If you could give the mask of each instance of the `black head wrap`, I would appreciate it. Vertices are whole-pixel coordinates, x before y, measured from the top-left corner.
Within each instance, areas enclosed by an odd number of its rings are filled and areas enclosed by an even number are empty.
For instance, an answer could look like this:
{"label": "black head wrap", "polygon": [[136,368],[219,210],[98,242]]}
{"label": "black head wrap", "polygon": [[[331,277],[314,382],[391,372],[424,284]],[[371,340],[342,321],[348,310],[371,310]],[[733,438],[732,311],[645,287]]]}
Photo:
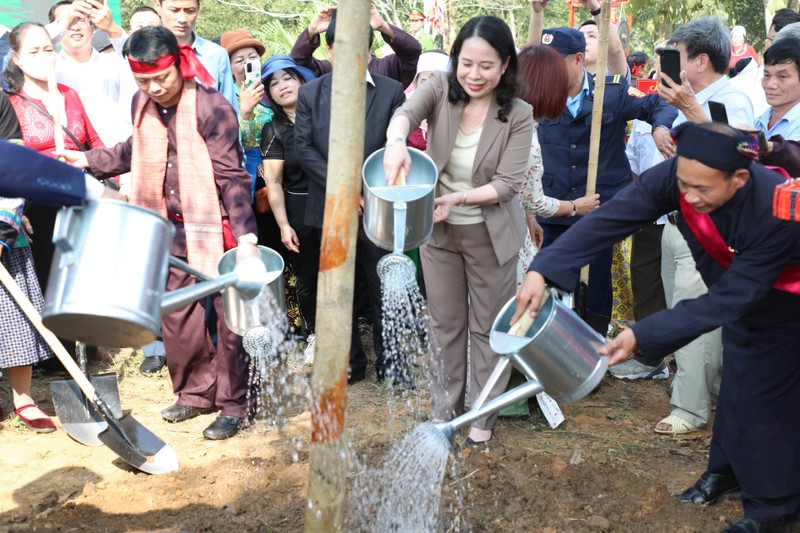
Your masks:
{"label": "black head wrap", "polygon": [[677,146],[677,155],[690,159],[696,160],[710,167],[722,170],[731,171],[743,168],[749,168],[752,161],[758,157],[758,147],[757,138],[752,133],[736,130],[736,134],[732,136],[687,122],[673,129],[672,134]]}

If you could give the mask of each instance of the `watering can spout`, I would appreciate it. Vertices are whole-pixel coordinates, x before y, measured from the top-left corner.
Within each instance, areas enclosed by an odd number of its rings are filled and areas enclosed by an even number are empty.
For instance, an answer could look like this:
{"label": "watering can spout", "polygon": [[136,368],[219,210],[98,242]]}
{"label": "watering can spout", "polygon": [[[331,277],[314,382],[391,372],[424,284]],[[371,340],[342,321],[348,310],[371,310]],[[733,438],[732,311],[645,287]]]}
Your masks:
{"label": "watering can spout", "polygon": [[[237,263],[233,271],[222,275],[218,278],[212,279],[202,274],[204,281],[188,287],[166,293],[162,298],[161,309],[162,315],[180,308],[194,301],[221,291],[230,286],[234,286],[243,298],[250,300],[258,296],[270,280],[264,264],[257,256],[243,258]],[[174,259],[170,261],[172,265],[185,270],[192,274],[196,272],[189,267],[185,268],[182,261]]]}
{"label": "watering can spout", "polygon": [[506,407],[514,404],[523,399],[529,398],[545,390],[542,384],[534,380],[531,380],[497,397],[478,408],[467,412],[448,422],[437,423],[433,424],[434,429],[444,436],[452,447],[456,430],[473,422],[489,415],[500,411]]}
{"label": "watering can spout", "polygon": [[441,422],[439,423],[433,423],[432,425],[435,430],[437,430],[448,443],[451,447],[453,445],[455,434],[457,428],[450,422]]}

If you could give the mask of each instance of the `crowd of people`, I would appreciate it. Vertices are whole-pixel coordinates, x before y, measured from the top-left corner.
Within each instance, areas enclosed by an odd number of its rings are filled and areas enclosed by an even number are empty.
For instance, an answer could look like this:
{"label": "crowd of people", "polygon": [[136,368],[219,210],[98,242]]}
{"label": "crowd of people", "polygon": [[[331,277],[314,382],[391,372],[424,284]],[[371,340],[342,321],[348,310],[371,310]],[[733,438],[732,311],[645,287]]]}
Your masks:
{"label": "crowd of people", "polygon": [[[517,50],[509,25],[494,16],[475,16],[461,28],[447,54],[424,31],[422,13],[410,12],[410,32],[387,22],[373,6],[368,29],[364,158],[385,146],[384,169],[389,185],[402,167],[411,172],[408,145],[426,151],[438,169],[433,233],[417,254],[438,349],[430,360],[432,419],[445,421],[461,414],[490,381],[496,359],[488,339],[499,310],[517,293],[518,313],[537,313],[546,282],[566,292],[585,293],[582,319],[604,336],[613,325],[615,244],[632,235],[629,274],[633,298],[630,322],[606,347],[612,376],[624,379],[666,379],[670,373],[665,356],[674,354],[677,372],[672,383],[671,412],[652,429],[664,435],[691,433],[711,425],[714,402],[717,408],[708,470],[679,500],[711,504],[724,493],[741,488],[745,518],[725,531],[775,531],[800,519],[799,432],[792,423],[800,389],[796,327],[800,288],[800,226],[772,217],[771,191],[782,178],[766,166],[800,174],[800,14],[790,8],[776,12],[760,57],[748,43],[742,25],[729,30],[718,17],[699,18],[680,27],[650,53],[625,51],[617,33],[610,32],[607,58],[599,57],[600,1],[581,0],[593,17],[576,28],[543,26],[547,0],[532,0],[528,44]],[[0,260],[40,309],[50,267],[53,227],[57,206],[111,194],[160,213],[177,228],[171,252],[200,271],[213,273],[223,252],[237,246],[239,259],[255,254],[256,243],[278,250],[294,268],[307,362],[314,363],[317,286],[329,155],[332,73],[336,60],[336,8],[320,8],[288,54],[274,54],[246,28],[231,29],[214,42],[193,31],[201,10],[199,0],[163,0],[132,10],[127,33],[113,21],[107,6],[98,0],[61,0],[52,7],[48,25],[27,21],[10,30],[0,98],[0,136],[29,148],[27,168],[9,165],[5,172],[51,172],[64,177],[61,191],[2,177],[0,207]],[[144,347],[143,374],[168,368],[177,402],[160,412],[165,420],[177,423],[214,410],[219,415],[202,433],[207,439],[229,439],[248,423],[247,360],[241,338],[226,327],[219,295],[162,316],[162,341]],[[0,364],[12,385],[16,415],[32,431],[54,431],[57,427],[30,396],[31,367],[53,355],[5,291],[0,293]],[[408,387],[407,377],[384,346],[378,262],[387,252],[370,241],[359,221],[353,320],[371,320],[377,380]],[[353,327],[348,384],[366,379],[368,359],[357,327]],[[595,191],[587,192],[592,124],[597,106],[603,109]],[[481,446],[493,439],[497,414],[472,423],[465,446]],[[654,66],[662,48],[678,50],[681,77],[674,80]],[[170,267],[167,291],[195,284],[194,276]],[[40,161],[53,157],[89,172],[89,179]],[[376,31],[392,51],[379,58],[370,51]],[[508,372],[496,380],[486,399],[501,395],[510,381]],[[19,148],[0,140],[2,158],[21,158]],[[603,102],[594,100],[597,75],[606,76]],[[580,288],[577,271],[589,264],[589,286]],[[92,45],[97,31],[108,37],[103,53]],[[726,111],[728,125],[713,121],[712,107]],[[323,34],[328,60],[313,57]]]}

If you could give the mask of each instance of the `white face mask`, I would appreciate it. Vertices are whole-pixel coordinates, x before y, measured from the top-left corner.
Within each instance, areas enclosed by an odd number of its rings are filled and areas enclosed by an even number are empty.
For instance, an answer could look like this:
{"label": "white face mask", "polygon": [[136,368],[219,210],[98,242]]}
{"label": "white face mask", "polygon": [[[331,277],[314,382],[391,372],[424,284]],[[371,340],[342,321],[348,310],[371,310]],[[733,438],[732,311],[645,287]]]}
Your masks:
{"label": "white face mask", "polygon": [[38,54],[38,55],[24,59],[20,58],[18,65],[23,72],[30,77],[42,81],[47,81],[50,75],[56,57],[53,55]]}

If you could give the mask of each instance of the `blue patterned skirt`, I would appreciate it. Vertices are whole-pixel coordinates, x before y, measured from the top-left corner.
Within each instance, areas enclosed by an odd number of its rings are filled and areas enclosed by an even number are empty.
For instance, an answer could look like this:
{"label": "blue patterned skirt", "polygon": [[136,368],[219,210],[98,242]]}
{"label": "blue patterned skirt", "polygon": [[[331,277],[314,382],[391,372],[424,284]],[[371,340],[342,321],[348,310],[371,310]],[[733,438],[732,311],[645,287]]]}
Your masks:
{"label": "blue patterned skirt", "polygon": [[[5,368],[32,365],[52,357],[53,353],[15,301],[4,285],[0,284],[0,368]],[[2,263],[37,310],[41,313],[44,303],[44,299],[35,273],[32,255],[29,247],[4,249],[0,259]]]}

